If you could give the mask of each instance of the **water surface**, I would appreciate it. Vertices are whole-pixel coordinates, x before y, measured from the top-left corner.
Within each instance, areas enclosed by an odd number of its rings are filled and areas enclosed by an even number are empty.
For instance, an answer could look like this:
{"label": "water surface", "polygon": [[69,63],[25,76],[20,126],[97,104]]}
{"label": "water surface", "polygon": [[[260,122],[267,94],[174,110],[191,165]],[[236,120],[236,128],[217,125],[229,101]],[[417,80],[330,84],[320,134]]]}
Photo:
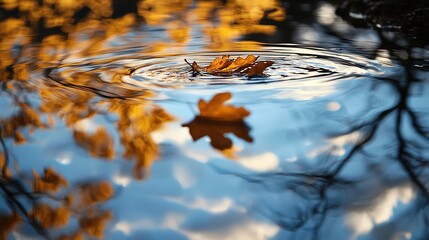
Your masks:
{"label": "water surface", "polygon": [[[291,1],[156,1],[99,1],[63,1],[42,5],[33,1],[3,3],[0,26],[3,37],[0,41],[1,67],[0,113],[1,135],[0,162],[1,168],[0,232],[5,239],[73,238],[134,239],[424,239],[428,237],[427,228],[429,133],[428,85],[429,53],[425,48],[392,44],[373,30],[354,28],[335,15],[335,4],[326,1],[304,3]],[[259,77],[194,75],[184,59],[207,65],[217,56],[243,57],[250,54],[275,62]],[[251,115],[240,122],[203,121],[197,117],[199,99],[208,100],[222,91],[232,93],[231,105],[247,108]]]}

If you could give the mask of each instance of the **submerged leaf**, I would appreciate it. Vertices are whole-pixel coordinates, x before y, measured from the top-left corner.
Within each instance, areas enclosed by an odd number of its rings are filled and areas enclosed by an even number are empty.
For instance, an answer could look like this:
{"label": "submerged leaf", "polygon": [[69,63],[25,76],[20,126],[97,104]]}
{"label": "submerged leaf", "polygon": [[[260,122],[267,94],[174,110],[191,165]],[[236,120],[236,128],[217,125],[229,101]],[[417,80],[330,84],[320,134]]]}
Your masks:
{"label": "submerged leaf", "polygon": [[231,133],[235,135],[235,136],[248,142],[253,142],[252,138],[249,134],[250,129],[244,121],[229,122],[221,121],[212,121],[201,118],[197,116],[190,122],[182,125],[188,128],[193,140],[196,141],[205,136],[208,136],[210,139],[210,144],[215,148],[221,150],[230,149],[233,147],[233,143],[231,139],[227,134]]}
{"label": "submerged leaf", "polygon": [[191,122],[181,125],[189,128],[189,131],[194,141],[206,136],[210,137],[210,142],[213,147],[220,150],[232,149],[233,143],[231,139],[226,134],[231,133],[240,138],[248,142],[252,142],[253,140],[249,133],[250,129],[244,121],[244,118],[248,116],[251,113],[243,107],[237,107],[230,105],[226,105],[225,102],[230,99],[232,95],[228,92],[224,92],[215,95],[212,99],[207,102],[201,99],[198,104],[200,114],[194,118]]}
{"label": "submerged leaf", "polygon": [[239,57],[235,59],[231,59],[225,54],[222,58],[216,57],[215,60],[205,67],[201,67],[194,61],[191,65],[185,58],[185,62],[190,65],[194,74],[203,72],[217,76],[226,76],[237,75],[242,76],[253,77],[263,75],[264,70],[275,62],[270,61],[265,61],[255,62],[258,58],[253,55],[249,55],[245,58]]}
{"label": "submerged leaf", "polygon": [[242,107],[237,107],[230,105],[225,104],[226,101],[230,99],[232,95],[228,92],[223,92],[225,93],[220,93],[215,95],[211,100],[207,102],[201,99],[200,99],[198,103],[198,107],[200,111],[200,118],[213,120],[220,121],[225,121],[230,122],[237,121],[241,121],[251,113]]}

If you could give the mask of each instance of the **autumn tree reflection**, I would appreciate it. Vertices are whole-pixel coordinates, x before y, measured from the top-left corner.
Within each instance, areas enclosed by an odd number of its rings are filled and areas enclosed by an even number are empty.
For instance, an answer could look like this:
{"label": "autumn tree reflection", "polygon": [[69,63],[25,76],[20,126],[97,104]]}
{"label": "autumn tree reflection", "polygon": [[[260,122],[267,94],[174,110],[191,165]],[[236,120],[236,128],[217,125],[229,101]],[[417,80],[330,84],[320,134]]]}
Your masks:
{"label": "autumn tree reflection", "polygon": [[[74,71],[73,66],[59,73],[54,70],[69,58],[88,58],[101,53],[113,38],[126,34],[134,27],[143,23],[149,26],[165,26],[171,41],[181,44],[187,44],[190,39],[190,28],[198,25],[202,26],[204,37],[209,39],[211,49],[228,46],[236,39],[245,34],[257,33],[270,34],[275,31],[275,25],[261,24],[265,18],[277,22],[285,20],[285,10],[277,0],[250,3],[239,1],[196,1],[173,1],[169,0],[153,1],[148,0],[140,1],[134,0],[125,2],[116,0],[39,1],[35,0],[25,1],[9,0],[1,2],[0,11],[3,17],[0,22],[0,34],[8,37],[0,38],[0,72],[2,87],[18,107],[13,116],[1,116],[0,120],[3,127],[2,137],[13,137],[17,143],[24,143],[32,130],[52,127],[56,117],[61,118],[73,132],[76,142],[94,156],[113,159],[116,153],[109,133],[101,128],[92,133],[86,133],[74,128],[76,124],[83,119],[89,119],[101,113],[94,102],[101,102],[99,98],[113,99],[110,109],[124,119],[129,112],[138,112],[137,102],[123,100],[149,94],[147,90],[143,95],[138,89],[122,84],[121,76],[127,73],[127,69],[113,69],[100,67],[104,64],[101,60],[99,68],[86,72]],[[150,137],[150,132],[162,125],[156,121],[165,122],[171,120],[170,116],[158,107],[148,105],[149,110],[142,110],[145,114],[135,117],[136,124],[129,123],[125,120],[119,120],[118,129],[122,130],[121,141],[125,146],[125,157],[137,157],[138,168],[147,168],[152,160],[158,154],[158,150]],[[44,69],[46,77],[52,81],[39,82],[32,75],[36,69]],[[25,96],[28,92],[39,94],[42,101],[39,106],[29,102]],[[146,132],[138,136],[130,135],[126,123],[131,125],[137,131]],[[135,126],[153,121],[150,127]],[[41,113],[47,115],[48,119],[41,120]],[[107,77],[98,76],[102,70]],[[149,48],[153,51],[162,50],[157,48]],[[119,109],[122,104],[130,106]],[[146,103],[141,103],[145,109]]]}
{"label": "autumn tree reflection", "polygon": [[[98,115],[118,114],[118,128],[121,142],[125,147],[124,157],[137,159],[134,176],[141,178],[150,167],[151,163],[159,154],[158,148],[151,138],[151,132],[161,127],[163,123],[172,120],[171,116],[159,107],[144,99],[153,93],[123,83],[121,77],[129,73],[130,69],[123,67],[102,66],[107,64],[100,59],[99,68],[89,71],[76,71],[73,64],[60,72],[54,71],[66,58],[89,57],[102,51],[111,38],[128,32],[144,12],[138,10],[151,2],[104,0],[104,1],[79,0],[75,1],[3,1],[0,10],[5,18],[0,21],[2,34],[9,37],[0,39],[0,71],[2,91],[17,109],[13,114],[0,116],[3,138],[14,138],[16,143],[24,143],[34,130],[48,128],[54,125],[57,118],[61,119],[72,132],[77,144],[88,151],[94,157],[113,159],[117,155],[111,134],[103,127],[90,132],[81,129],[77,126],[85,119],[91,119]],[[41,101],[38,105],[26,99],[29,94],[39,95]],[[34,77],[35,69],[44,69],[44,78]],[[153,15],[162,14],[163,9],[158,13],[149,8]],[[152,17],[148,12],[146,19]],[[181,11],[183,8],[179,8],[173,11]],[[191,3],[184,3],[184,8]],[[134,117],[129,119],[131,113]]]}
{"label": "autumn tree reflection", "polygon": [[[429,126],[426,121],[429,117],[427,106],[422,106],[418,99],[421,92],[415,93],[417,89],[425,88],[428,69],[419,67],[418,63],[424,59],[406,59],[399,62],[404,68],[403,78],[387,77],[374,80],[374,86],[385,84],[394,88],[393,105],[378,110],[371,100],[366,106],[367,112],[371,109],[374,113],[361,118],[347,121],[347,130],[341,131],[335,129],[326,134],[331,138],[352,136],[360,136],[348,145],[343,154],[335,154],[331,149],[317,154],[311,162],[297,162],[300,170],[285,170],[262,173],[251,173],[216,167],[219,172],[236,176],[243,179],[252,185],[252,189],[259,187],[260,191],[278,196],[283,201],[281,206],[271,206],[270,204],[278,199],[265,202],[257,209],[284,231],[277,238],[293,238],[299,236],[308,239],[324,239],[335,230],[336,219],[342,223],[349,221],[346,214],[361,213],[372,221],[362,232],[362,236],[369,237],[380,236],[384,239],[392,239],[406,229],[412,232],[413,239],[429,239],[426,227],[413,227],[418,226],[426,226],[429,207],[429,189],[428,185],[429,161],[427,148],[429,141]],[[370,213],[378,206],[389,205],[382,200],[393,201],[388,196],[390,189],[399,189],[410,187],[415,195],[406,202],[407,209],[396,215],[396,204],[386,210]],[[349,227],[360,229],[362,223],[355,220]],[[380,185],[374,184],[375,179],[382,181]],[[371,230],[373,235],[364,235]],[[410,47],[407,54],[412,54]],[[367,168],[361,166],[368,163]],[[383,217],[383,221],[377,220]]]}
{"label": "autumn tree reflection", "polygon": [[[77,1],[1,1],[0,10],[2,18],[0,22],[0,34],[7,37],[0,37],[0,79],[1,97],[14,109],[0,112],[0,138],[1,142],[0,157],[0,193],[2,197],[0,217],[0,239],[8,239],[11,232],[16,231],[26,234],[34,235],[34,231],[44,238],[65,239],[102,238],[107,224],[113,217],[112,212],[103,205],[116,194],[113,185],[108,181],[84,181],[72,184],[51,167],[47,167],[42,174],[34,170],[32,174],[18,170],[18,163],[27,160],[13,158],[13,149],[8,149],[5,142],[9,139],[14,139],[15,144],[23,144],[31,140],[33,131],[48,129],[55,125],[58,120],[64,123],[77,143],[93,157],[112,160],[118,154],[110,133],[103,127],[91,131],[77,127],[81,122],[98,116],[117,115],[118,134],[125,149],[124,157],[136,161],[133,175],[140,179],[148,172],[153,161],[157,158],[159,151],[158,147],[151,137],[151,133],[173,118],[161,108],[146,100],[152,93],[122,83],[121,77],[129,73],[129,69],[102,67],[93,71],[54,71],[66,57],[89,57],[98,51],[102,51],[109,38],[126,33],[139,17],[137,11],[137,1],[134,1],[135,8],[128,8],[131,2],[123,3],[121,8],[113,9],[112,4],[117,5],[119,1]],[[28,225],[32,226],[32,230],[28,230]]]}
{"label": "autumn tree reflection", "polygon": [[[276,28],[275,23],[285,20],[285,10],[277,0],[251,2],[230,0],[226,1],[127,0],[75,0],[71,1],[55,0],[0,0],[0,95],[10,109],[0,111],[0,166],[2,171],[0,177],[0,191],[4,200],[0,214],[0,238],[7,239],[11,231],[29,225],[44,238],[65,239],[102,238],[106,223],[114,216],[102,206],[115,194],[114,188],[109,181],[85,181],[78,184],[72,183],[48,165],[44,171],[22,172],[17,164],[28,159],[15,159],[12,149],[8,149],[6,142],[12,139],[16,145],[32,142],[35,131],[42,131],[63,124],[75,143],[95,159],[105,159],[111,161],[120,161],[124,158],[134,162],[133,177],[143,179],[148,173],[152,164],[160,155],[160,148],[152,138],[152,134],[174,118],[160,106],[148,100],[153,92],[124,83],[121,78],[131,72],[127,64],[112,64],[108,61],[112,49],[124,49],[124,55],[130,50],[134,57],[147,52],[161,52],[166,44],[182,47],[190,45],[192,31],[199,31],[208,41],[207,48],[229,48],[240,36],[253,33],[272,34]],[[246,124],[237,122],[233,124],[217,124],[201,134],[210,136],[214,145],[220,148],[229,147],[228,139],[222,135],[230,132],[247,141],[251,141]],[[161,26],[167,37],[158,38],[158,30],[152,35],[138,35],[133,32],[136,28],[146,27],[157,28]],[[94,129],[82,127],[86,121],[91,121],[97,118],[110,118],[114,124],[100,124]],[[197,119],[190,125],[194,134],[207,126],[205,122]],[[143,42],[150,44],[137,50],[128,49],[124,39],[138,46]],[[222,131],[220,136],[211,130]],[[271,23],[262,23],[265,19],[270,19]]]}
{"label": "autumn tree reflection", "polygon": [[[9,155],[7,155],[7,149],[3,148],[6,151],[0,153],[0,158],[2,170],[0,177],[0,192],[4,199],[0,202],[3,206],[0,215],[0,235],[2,239],[7,239],[9,233],[20,226],[29,224],[42,236],[47,239],[60,237],[66,239],[82,239],[83,236],[102,238],[106,223],[110,220],[112,216],[110,210],[103,209],[103,204],[113,197],[115,191],[111,183],[107,181],[90,181],[70,186],[67,180],[52,168],[46,168],[41,175],[33,170],[33,177],[16,169],[9,168],[10,163]],[[77,229],[72,222],[73,220],[78,222]],[[49,232],[56,228],[55,236]],[[66,237],[65,233],[69,234],[72,230],[76,232]]]}
{"label": "autumn tree reflection", "polygon": [[[162,51],[166,45],[172,43],[178,46],[185,46],[190,43],[192,31],[199,31],[208,42],[208,47],[214,49],[225,49],[234,45],[235,41],[243,36],[256,33],[270,35],[276,31],[277,24],[285,20],[286,14],[281,2],[276,0],[250,2],[233,0],[225,1],[214,0],[206,1],[197,1],[194,5],[193,1],[162,0],[158,1],[144,0],[132,0],[128,1],[112,0],[95,1],[89,0],[63,1],[43,1],[31,0],[27,1],[11,0],[3,0],[0,9],[3,17],[0,23],[0,34],[9,37],[0,39],[0,50],[1,58],[0,62],[1,76],[17,74],[24,78],[30,67],[27,61],[16,61],[20,58],[30,56],[43,61],[32,61],[37,67],[47,67],[67,57],[87,57],[96,55],[112,43],[113,38],[125,35],[135,27],[143,24],[152,27],[162,26],[169,37],[161,39],[148,36],[148,41],[152,43],[147,50],[152,51]],[[135,41],[142,41],[139,36]],[[37,43],[36,48],[31,45]]]}
{"label": "autumn tree reflection", "polygon": [[14,212],[9,215],[5,214],[6,215],[0,214],[0,239],[7,239],[9,233],[21,222],[21,218],[19,216],[16,212]]}
{"label": "autumn tree reflection", "polygon": [[117,124],[121,142],[125,148],[124,157],[127,158],[135,158],[136,162],[134,175],[139,179],[143,178],[152,164],[152,162],[159,156],[159,148],[152,138],[150,133],[162,127],[164,123],[171,121],[173,117],[161,108],[155,105],[143,105],[137,101],[133,100],[120,100],[116,99],[108,103],[108,107],[109,111],[116,113],[119,117]]}
{"label": "autumn tree reflection", "polygon": [[[106,115],[113,114],[118,116],[117,128],[121,139],[121,143],[125,148],[124,157],[136,159],[136,167],[134,175],[141,180],[145,172],[150,168],[152,161],[156,159],[159,153],[158,147],[151,137],[151,132],[160,129],[164,123],[174,119],[161,108],[146,100],[146,96],[150,96],[152,93],[115,82],[116,75],[102,85],[103,81],[94,75],[73,73],[71,77],[48,75],[51,80],[43,83],[37,88],[29,89],[40,95],[41,102],[40,106],[30,104],[23,96],[24,92],[12,89],[6,90],[10,97],[15,100],[19,110],[13,115],[0,119],[2,126],[2,137],[6,138],[13,137],[16,143],[24,143],[27,136],[22,133],[23,129],[28,133],[36,129],[46,129],[55,124],[55,119],[60,118],[72,131],[76,143],[88,151],[92,156],[101,158],[112,159],[116,156],[115,147],[111,134],[102,127],[88,133],[88,129],[82,129],[78,127],[82,121],[90,119],[98,115]],[[40,118],[44,115],[48,116],[45,121]]]}
{"label": "autumn tree reflection", "polygon": [[[93,156],[110,159],[115,157],[115,146],[112,138],[105,128],[100,128],[89,134],[78,128],[79,123],[96,115],[114,114],[118,117],[117,128],[121,143],[125,147],[124,157],[136,159],[134,176],[140,179],[146,174],[153,161],[158,157],[159,151],[157,144],[152,140],[151,133],[161,128],[163,124],[174,119],[164,109],[145,99],[153,94],[149,91],[126,85],[116,80],[121,74],[113,74],[105,79],[99,79],[97,71],[92,74],[87,72],[80,74],[74,71],[72,76],[48,74],[53,81],[50,86],[42,89],[42,110],[64,118],[68,126],[73,129],[75,141]],[[53,94],[50,89],[58,89]]]}

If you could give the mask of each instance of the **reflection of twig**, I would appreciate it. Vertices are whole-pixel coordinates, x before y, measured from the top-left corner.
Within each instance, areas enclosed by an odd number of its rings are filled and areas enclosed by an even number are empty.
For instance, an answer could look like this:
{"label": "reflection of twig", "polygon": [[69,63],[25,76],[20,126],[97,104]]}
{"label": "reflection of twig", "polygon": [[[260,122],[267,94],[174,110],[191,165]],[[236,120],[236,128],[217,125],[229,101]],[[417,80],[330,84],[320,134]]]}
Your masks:
{"label": "reflection of twig", "polygon": [[0,188],[6,196],[6,200],[10,208],[15,210],[17,209],[30,223],[39,234],[44,237],[49,239],[46,229],[43,228],[40,223],[29,215],[23,204],[18,200],[17,195],[22,195],[26,197],[26,199],[33,201],[38,199],[30,193],[26,191],[23,185],[17,180],[12,178],[7,175],[7,168],[9,164],[9,155],[8,150],[4,141],[2,134],[2,128],[0,125],[0,142],[2,146],[5,160],[2,170],[2,174],[0,177]]}
{"label": "reflection of twig", "polygon": [[[407,102],[411,84],[414,80],[413,76],[410,69],[412,67],[412,63],[408,59],[405,64],[406,64],[406,76],[408,80],[399,93],[401,97],[398,105],[398,109],[396,117],[396,126],[395,133],[398,140],[398,154],[397,158],[407,173],[410,178],[419,189],[424,196],[429,199],[429,192],[425,185],[421,182],[412,165],[405,157],[406,155],[406,143],[403,136],[401,131],[403,122],[404,112],[408,112],[410,116],[412,115]],[[416,128],[417,132],[423,137],[427,138],[424,132],[420,127],[417,121],[412,121],[412,125]]]}
{"label": "reflection of twig", "polygon": [[193,65],[186,60],[188,59],[184,59],[185,62],[193,69],[194,69]]}
{"label": "reflection of twig", "polygon": [[421,136],[427,140],[429,140],[429,132],[424,130],[422,126],[418,120],[418,119],[415,113],[409,108],[408,108],[403,109],[407,112],[410,118],[412,124],[414,128]]}
{"label": "reflection of twig", "polygon": [[[52,73],[55,69],[53,67],[44,69],[44,73],[45,77],[51,80],[56,83],[69,88],[77,89],[86,91],[91,92],[101,97],[108,99],[117,99],[124,100],[140,96],[144,93],[150,92],[148,90],[134,89],[123,89],[119,87],[112,83],[107,83],[102,80],[96,75],[91,75],[94,85],[80,85],[74,84],[68,81],[60,76],[53,76]],[[128,90],[125,95],[118,92],[115,92],[115,90]],[[102,87],[107,87],[108,90],[103,89]]]}
{"label": "reflection of twig", "polygon": [[[18,194],[15,192],[11,192],[6,185],[2,183],[0,183],[0,188],[2,189],[6,196],[6,200],[11,208],[12,209],[18,209],[21,214],[26,217],[26,218],[38,233],[42,236],[48,239],[49,239],[46,229],[42,227],[40,223],[35,219],[29,215],[23,204],[14,196]],[[12,181],[13,185],[18,186],[21,188],[23,187],[16,181]],[[27,192],[23,194],[27,195]]]}
{"label": "reflection of twig", "polygon": [[109,98],[125,100],[127,97],[122,96],[112,92],[106,91],[102,89],[95,88],[90,86],[80,86],[72,84],[62,80],[58,80],[54,78],[51,76],[52,68],[48,68],[46,69],[45,70],[45,76],[55,82],[61,85],[72,88],[79,89],[84,89],[94,93],[99,96],[109,99]]}
{"label": "reflection of twig", "polygon": [[7,167],[9,164],[9,155],[8,150],[4,141],[3,136],[3,127],[4,126],[0,125],[0,142],[3,149],[4,159],[6,161],[2,164],[4,164],[2,168],[2,177],[3,177],[7,176]]}
{"label": "reflection of twig", "polygon": [[[311,229],[313,233],[313,239],[317,239],[318,235],[330,209],[337,209],[346,204],[341,202],[337,203],[328,193],[335,190],[342,185],[349,184],[356,184],[357,182],[344,180],[344,169],[357,153],[361,152],[366,156],[371,155],[364,151],[364,147],[375,139],[383,124],[391,123],[390,121],[394,116],[396,148],[395,157],[402,169],[408,176],[410,182],[416,186],[425,205],[429,203],[429,190],[422,179],[421,175],[429,166],[429,159],[419,153],[425,146],[408,140],[403,129],[406,117],[409,117],[411,125],[419,137],[423,138],[425,142],[429,139],[429,131],[418,118],[418,113],[414,112],[408,102],[411,86],[416,80],[411,71],[411,59],[403,64],[406,70],[405,82],[401,79],[381,78],[376,79],[393,86],[399,98],[394,105],[361,122],[356,122],[346,131],[326,135],[330,137],[336,137],[362,131],[364,134],[336,164],[333,169],[332,166],[307,173],[290,173],[276,172],[257,174],[232,173],[221,169],[225,173],[235,175],[251,183],[258,184],[280,190],[289,190],[308,200],[308,212],[298,217],[288,218],[272,207],[266,206],[277,218],[273,220],[281,227],[289,231],[294,231],[306,227],[311,223]],[[426,206],[417,209],[420,211],[427,210]]]}

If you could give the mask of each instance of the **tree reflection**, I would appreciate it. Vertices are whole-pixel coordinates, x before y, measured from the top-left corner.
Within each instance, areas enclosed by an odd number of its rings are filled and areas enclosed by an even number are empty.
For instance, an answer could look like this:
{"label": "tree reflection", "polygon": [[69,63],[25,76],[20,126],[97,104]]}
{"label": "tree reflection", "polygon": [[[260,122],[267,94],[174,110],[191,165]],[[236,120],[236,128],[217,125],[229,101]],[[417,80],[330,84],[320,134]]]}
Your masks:
{"label": "tree reflection", "polygon": [[164,123],[171,121],[173,117],[161,108],[155,105],[147,105],[142,107],[142,104],[133,100],[115,100],[110,102],[108,107],[109,111],[117,113],[119,117],[117,124],[118,130],[120,136],[121,142],[125,148],[124,158],[136,157],[136,162],[134,175],[139,179],[143,178],[145,174],[152,164],[153,161],[158,157],[159,151],[157,144],[154,141],[151,136],[152,132],[162,127]]}
{"label": "tree reflection", "polygon": [[[62,64],[66,57],[82,57],[87,58],[102,51],[111,38],[127,33],[140,17],[137,9],[139,1],[48,1],[2,1],[0,8],[0,34],[7,37],[0,37],[0,89],[2,98],[7,100],[13,109],[0,112],[0,138],[2,147],[0,153],[0,191],[2,196],[0,218],[0,239],[7,239],[12,231],[33,235],[35,231],[44,238],[65,239],[102,238],[106,225],[112,218],[111,211],[104,208],[104,204],[115,195],[115,190],[109,181],[88,181],[73,185],[50,166],[41,174],[34,170],[32,175],[21,171],[16,167],[18,163],[4,141],[13,138],[16,144],[23,144],[29,140],[33,131],[52,127],[59,118],[69,129],[77,144],[97,158],[113,159],[117,154],[112,135],[103,127],[95,129],[83,129],[78,127],[81,122],[99,116],[117,115],[117,128],[121,144],[125,149],[124,157],[135,159],[134,177],[142,179],[159,153],[158,145],[152,140],[151,132],[160,128],[166,122],[172,120],[171,116],[160,107],[146,100],[152,93],[122,83],[121,77],[130,71],[123,67],[101,67],[92,71],[76,71],[72,67],[69,71],[55,72],[54,69]],[[16,230],[25,228],[30,224],[34,230]],[[39,69],[44,69],[40,75]]]}
{"label": "tree reflection", "polygon": [[[422,69],[418,63],[421,59],[408,58],[400,61],[405,71],[404,78],[382,78],[374,80],[374,85],[387,84],[394,88],[397,99],[393,105],[374,114],[370,114],[368,118],[361,118],[353,120],[346,131],[329,133],[332,138],[357,134],[361,137],[339,158],[334,157],[335,153],[318,154],[313,163],[302,165],[303,171],[291,172],[287,170],[279,172],[271,172],[259,174],[235,172],[217,167],[220,172],[235,175],[250,183],[261,187],[265,191],[269,191],[280,195],[286,192],[296,196],[298,200],[284,200],[285,209],[267,204],[258,208],[261,212],[292,236],[303,236],[307,239],[324,239],[327,229],[333,230],[332,221],[340,212],[362,211],[371,218],[370,211],[377,202],[378,197],[387,193],[389,188],[402,187],[410,182],[417,195],[409,205],[407,211],[399,217],[393,215],[389,220],[389,225],[382,229],[383,239],[391,239],[402,231],[410,231],[413,237],[420,239],[425,239],[429,237],[426,227],[411,228],[411,226],[426,226],[428,222],[429,190],[427,185],[429,169],[429,159],[427,153],[427,145],[429,141],[429,127],[426,123],[429,116],[427,109],[415,106],[416,89],[423,88],[423,84],[427,84],[427,69]],[[400,172],[393,171],[384,179],[386,186],[366,186],[368,179],[376,179],[382,177],[379,169],[391,169],[392,165],[400,167]],[[350,170],[361,161],[372,163],[367,170],[361,173],[357,170],[351,174]],[[386,145],[382,146],[383,150],[377,144],[385,142],[386,135],[391,138]],[[407,219],[406,227],[397,228],[394,226],[404,226],[404,219]],[[365,187],[372,187],[375,189],[362,191]],[[372,219],[374,227],[379,223]],[[373,108],[369,102],[367,110]],[[391,129],[391,134],[387,133],[385,129]],[[407,52],[411,56],[411,47]],[[279,235],[280,238],[289,235]]]}
{"label": "tree reflection", "polygon": [[[9,166],[9,156],[3,140],[1,139],[4,152],[0,152],[2,167],[2,173],[0,177],[0,187],[3,198],[2,204],[6,204],[9,209],[3,209],[0,215],[0,235],[2,239],[6,239],[9,233],[24,224],[29,224],[42,236],[47,239],[60,237],[51,235],[49,231],[55,229],[60,229],[64,232],[68,233],[75,228],[71,222],[73,218],[78,221],[79,225],[73,237],[85,235],[101,238],[103,234],[106,224],[111,217],[110,210],[103,209],[103,204],[111,198],[112,198],[115,192],[110,182],[104,181],[95,182],[91,181],[69,187],[68,181],[53,169],[49,168],[45,169],[43,174],[39,175],[35,170],[32,177],[16,169],[12,170]],[[62,238],[71,239],[63,234]]]}
{"label": "tree reflection", "polygon": [[[115,158],[115,146],[112,136],[102,127],[95,129],[83,129],[79,127],[84,120],[89,120],[98,115],[114,115],[118,116],[117,129],[120,136],[121,143],[125,148],[124,158],[136,158],[134,175],[140,179],[144,177],[146,171],[150,168],[152,161],[156,159],[159,152],[158,147],[152,139],[151,132],[159,129],[165,123],[174,119],[160,107],[146,100],[146,97],[151,96],[151,92],[127,86],[115,80],[119,75],[113,74],[105,82],[97,76],[98,70],[94,73],[84,73],[74,72],[70,77],[67,73],[53,74],[47,71],[49,81],[44,82],[37,88],[27,82],[18,85],[17,80],[11,80],[6,84],[14,84],[9,88],[5,89],[18,109],[14,115],[0,118],[2,126],[2,137],[13,137],[17,143],[24,143],[26,138],[21,131],[30,132],[39,128],[47,128],[55,124],[55,117],[60,118],[72,130],[76,143],[88,151],[92,156],[97,157],[111,159]],[[41,102],[40,106],[30,104],[25,95],[32,92],[39,94]],[[41,116],[46,114],[49,120],[42,120]],[[22,90],[25,86],[26,90]]]}
{"label": "tree reflection", "polygon": [[[112,0],[93,1],[89,0],[63,1],[45,1],[31,0],[25,1],[10,0],[1,2],[0,11],[3,17],[0,23],[0,34],[9,37],[0,39],[0,53],[2,58],[0,62],[1,76],[13,74],[21,74],[26,79],[24,75],[29,70],[29,66],[26,62],[16,61],[22,57],[32,56],[42,61],[33,61],[37,67],[47,67],[53,63],[61,60],[68,55],[85,58],[99,54],[110,44],[112,39],[132,31],[133,27],[143,24],[153,27],[161,26],[168,33],[168,38],[160,39],[147,39],[151,42],[150,51],[163,50],[163,45],[172,43],[178,46],[183,46],[189,43],[192,27],[201,32],[208,41],[208,47],[214,49],[224,48],[232,45],[234,41],[244,35],[256,33],[261,34],[273,34],[276,30],[276,24],[283,21],[286,17],[286,13],[280,2],[276,0],[250,2],[233,0],[225,1],[214,0],[206,1],[197,1],[194,5],[193,1],[161,0],[156,1],[148,0],[132,0],[128,1]],[[41,43],[35,50],[30,43]]]}
{"label": "tree reflection", "polygon": [[[88,58],[105,54],[104,49],[112,44],[114,39],[132,32],[134,27],[143,24],[151,27],[164,26],[169,38],[158,39],[141,51],[161,51],[156,46],[172,42],[181,46],[189,43],[191,27],[197,27],[208,41],[208,47],[217,49],[229,46],[240,36],[253,33],[272,34],[276,27],[274,23],[285,20],[285,12],[279,1],[274,0],[251,3],[240,1],[196,1],[178,1],[170,0],[152,1],[148,0],[140,1],[136,0],[128,1],[111,0],[95,1],[87,0],[65,1],[40,1],[34,0],[24,1],[2,1],[1,7],[0,34],[8,37],[0,38],[0,78],[2,91],[16,108],[11,114],[0,116],[3,138],[14,138],[16,143],[24,143],[30,138],[31,132],[37,129],[45,129],[54,126],[56,118],[60,118],[73,133],[76,143],[89,152],[93,156],[114,160],[116,154],[113,137],[105,128],[80,130],[78,126],[84,119],[92,119],[99,115],[117,114],[119,118],[117,125],[121,143],[125,149],[124,157],[136,159],[135,177],[142,178],[153,160],[157,158],[159,151],[150,135],[164,123],[173,120],[171,116],[159,107],[145,100],[152,93],[123,83],[122,76],[129,74],[130,69],[122,66],[112,66],[100,59],[90,63],[96,68],[78,72],[77,68],[85,68],[84,64],[68,64],[67,59]],[[29,101],[29,94],[39,95],[41,104]],[[243,132],[245,128],[238,125],[232,129],[220,127],[226,131]],[[39,73],[40,68],[44,74],[41,80]],[[245,140],[250,141],[250,137],[242,134]],[[272,21],[263,24],[264,18]]]}
{"label": "tree reflection", "polygon": [[[240,37],[251,34],[273,34],[278,23],[284,21],[286,14],[280,2],[275,0],[263,1],[176,1],[172,0],[142,1],[133,0],[125,1],[118,0],[30,1],[9,0],[1,2],[0,34],[7,37],[0,37],[0,78],[1,96],[7,98],[14,110],[0,112],[0,139],[2,147],[0,154],[0,189],[7,211],[0,213],[0,238],[7,238],[10,232],[24,224],[30,224],[41,236],[65,239],[81,239],[85,236],[102,238],[107,222],[113,218],[112,213],[102,206],[115,195],[114,187],[107,181],[88,181],[78,184],[72,184],[52,168],[46,168],[42,174],[36,171],[30,174],[11,167],[14,163],[5,143],[5,139],[13,139],[17,145],[30,141],[33,130],[51,128],[58,119],[65,124],[76,143],[94,157],[116,161],[119,152],[114,139],[116,134],[124,150],[123,157],[135,160],[133,176],[138,179],[143,179],[161,151],[151,135],[174,118],[162,108],[146,99],[154,93],[122,83],[121,77],[130,71],[125,67],[108,65],[104,60],[92,61],[94,70],[89,67],[82,71],[75,69],[84,65],[70,64],[65,59],[84,59],[106,53],[106,46],[115,46],[114,39],[126,35],[143,20],[145,26],[166,28],[167,38],[151,40],[151,46],[140,51],[161,51],[164,43],[182,47],[190,43],[192,31],[199,30],[207,40],[209,49],[227,49]],[[347,196],[358,188],[363,176],[358,180],[348,178],[344,172],[351,163],[374,156],[367,148],[380,138],[381,128],[394,122],[391,156],[382,156],[398,164],[420,192],[413,214],[423,213],[423,222],[427,223],[427,205],[428,201],[427,176],[428,156],[422,153],[427,147],[429,128],[426,124],[428,114],[414,107],[411,102],[412,90],[426,80],[416,77],[412,60],[405,60],[406,77],[405,81],[394,79],[378,79],[395,87],[398,100],[394,105],[379,112],[363,122],[353,121],[347,131],[332,133],[332,136],[344,136],[359,132],[362,137],[339,159],[333,162],[329,161],[329,156],[319,156],[319,162],[328,163],[317,167],[305,166],[307,171],[294,173],[282,172],[253,175],[235,174],[248,181],[279,192],[290,191],[299,196],[303,207],[295,214],[287,214],[273,207],[266,206],[266,215],[284,229],[290,231],[311,230],[312,237],[317,239],[329,213],[358,206],[364,208],[371,204],[361,200],[367,196]],[[234,142],[226,135],[230,133],[248,142],[252,141],[248,127],[244,122],[222,123],[196,118],[187,125],[194,141],[208,135],[213,147],[222,150],[231,148]],[[114,131],[103,125],[94,129],[82,128],[82,122],[100,117],[114,116],[116,127]],[[422,240],[429,237],[426,232],[421,232]],[[41,102],[30,101],[31,95]],[[72,228],[72,222],[76,222],[78,227]]]}

